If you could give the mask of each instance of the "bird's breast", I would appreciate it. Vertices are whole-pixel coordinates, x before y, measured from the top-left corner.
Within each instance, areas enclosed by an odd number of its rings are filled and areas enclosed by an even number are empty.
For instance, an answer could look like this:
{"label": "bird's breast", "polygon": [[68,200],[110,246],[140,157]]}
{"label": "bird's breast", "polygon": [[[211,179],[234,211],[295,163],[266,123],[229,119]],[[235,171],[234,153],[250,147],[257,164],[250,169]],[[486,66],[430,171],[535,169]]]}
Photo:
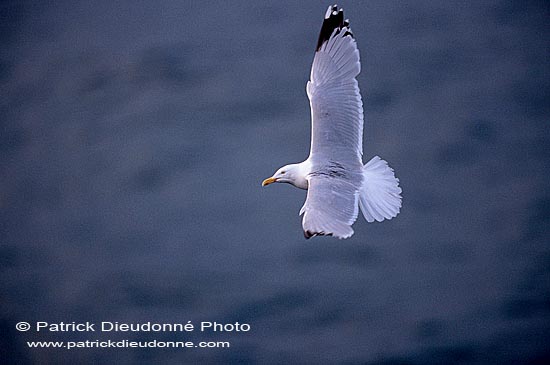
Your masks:
{"label": "bird's breast", "polygon": [[306,178],[300,178],[295,181],[294,185],[298,188],[306,190],[308,189],[308,182]]}

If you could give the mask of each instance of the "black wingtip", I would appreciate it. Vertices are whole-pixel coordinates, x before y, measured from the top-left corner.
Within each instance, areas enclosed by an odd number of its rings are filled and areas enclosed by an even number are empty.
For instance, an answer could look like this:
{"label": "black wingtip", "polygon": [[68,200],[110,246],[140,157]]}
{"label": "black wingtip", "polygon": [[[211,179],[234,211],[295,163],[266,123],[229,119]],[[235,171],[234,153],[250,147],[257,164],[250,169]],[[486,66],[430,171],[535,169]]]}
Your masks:
{"label": "black wingtip", "polygon": [[[344,27],[349,27],[349,20],[344,20],[344,13],[342,8],[338,9],[338,6],[336,4],[328,7],[321,29],[316,49],[316,51],[319,51],[321,47],[330,37],[335,29],[341,30]],[[348,28],[345,35],[349,35],[353,37],[353,35]]]}
{"label": "black wingtip", "polygon": [[322,232],[312,232],[308,230],[307,230],[303,232],[304,234],[305,239],[310,239],[311,237],[320,236],[330,236],[334,235],[331,233],[327,233],[329,234]]}

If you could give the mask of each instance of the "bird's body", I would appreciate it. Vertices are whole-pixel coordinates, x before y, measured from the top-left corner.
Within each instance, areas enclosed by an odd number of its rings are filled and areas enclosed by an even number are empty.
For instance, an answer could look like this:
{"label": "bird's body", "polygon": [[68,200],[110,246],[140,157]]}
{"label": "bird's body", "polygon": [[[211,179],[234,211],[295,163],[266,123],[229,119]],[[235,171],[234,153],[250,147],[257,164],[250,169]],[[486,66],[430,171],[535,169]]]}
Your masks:
{"label": "bird's body", "polygon": [[263,186],[276,182],[289,183],[299,188],[308,190],[306,201],[300,212],[303,217],[302,224],[306,238],[318,235],[331,235],[341,238],[349,238],[353,233],[351,226],[357,218],[360,207],[367,221],[390,219],[398,214],[401,204],[401,190],[391,168],[377,156],[363,166],[362,159],[363,111],[361,98],[356,77],[360,71],[359,51],[350,29],[348,21],[343,19],[343,10],[334,5],[328,8],[320,33],[310,76],[306,89],[310,102],[312,126],[310,156],[301,163],[287,165],[279,169],[274,175],[263,182]]}

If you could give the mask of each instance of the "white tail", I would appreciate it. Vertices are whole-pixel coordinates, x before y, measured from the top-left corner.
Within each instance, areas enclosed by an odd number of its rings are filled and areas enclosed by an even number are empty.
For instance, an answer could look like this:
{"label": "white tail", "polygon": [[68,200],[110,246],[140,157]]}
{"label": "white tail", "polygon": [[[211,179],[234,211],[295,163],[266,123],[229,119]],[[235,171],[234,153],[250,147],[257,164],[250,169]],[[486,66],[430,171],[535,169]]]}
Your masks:
{"label": "white tail", "polygon": [[401,195],[402,190],[399,186],[399,180],[395,177],[393,169],[388,166],[387,162],[383,160],[379,157],[375,155],[363,168],[363,184],[360,190],[360,195],[359,204],[362,212],[367,222],[381,221],[395,217],[400,212],[402,196]]}

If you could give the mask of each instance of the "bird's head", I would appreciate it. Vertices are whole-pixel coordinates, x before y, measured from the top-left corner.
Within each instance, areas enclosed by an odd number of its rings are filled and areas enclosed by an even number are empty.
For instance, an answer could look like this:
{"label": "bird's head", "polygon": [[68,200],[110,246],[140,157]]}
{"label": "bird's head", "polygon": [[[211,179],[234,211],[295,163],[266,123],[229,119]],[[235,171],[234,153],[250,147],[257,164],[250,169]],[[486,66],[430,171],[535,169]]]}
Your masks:
{"label": "bird's head", "polygon": [[299,173],[299,164],[291,164],[282,167],[277,170],[272,177],[267,178],[262,182],[262,186],[266,186],[275,182],[280,183],[289,183],[294,185]]}

